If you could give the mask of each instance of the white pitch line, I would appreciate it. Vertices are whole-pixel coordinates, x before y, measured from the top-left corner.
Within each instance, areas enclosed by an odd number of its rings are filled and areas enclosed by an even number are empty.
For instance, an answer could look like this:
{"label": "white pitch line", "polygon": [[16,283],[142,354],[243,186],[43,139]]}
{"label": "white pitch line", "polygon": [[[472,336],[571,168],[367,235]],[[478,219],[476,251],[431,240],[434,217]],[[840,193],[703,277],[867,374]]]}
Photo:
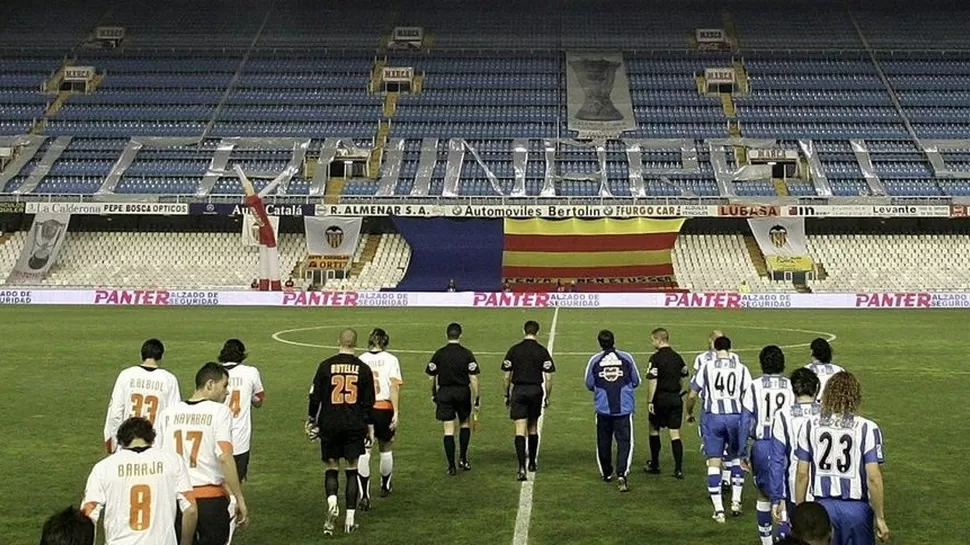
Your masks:
{"label": "white pitch line", "polygon": [[[512,545],[524,545],[528,544],[528,538],[531,521],[533,503],[534,483],[535,476],[533,472],[526,481],[521,484]],[[551,324],[547,346],[549,353],[553,355],[560,308],[556,306]],[[544,417],[544,412],[537,421],[537,433],[541,440]]]}

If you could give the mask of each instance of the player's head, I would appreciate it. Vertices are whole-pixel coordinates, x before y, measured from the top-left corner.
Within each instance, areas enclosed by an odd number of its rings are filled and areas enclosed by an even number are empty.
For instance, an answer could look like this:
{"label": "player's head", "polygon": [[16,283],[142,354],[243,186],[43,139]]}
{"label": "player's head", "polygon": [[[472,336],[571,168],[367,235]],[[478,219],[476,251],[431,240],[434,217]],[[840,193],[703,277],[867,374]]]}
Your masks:
{"label": "player's head", "polygon": [[533,320],[530,320],[524,323],[523,330],[525,335],[534,337],[538,334],[540,327],[539,323]]}
{"label": "player's head", "polygon": [[709,345],[713,350],[715,340],[720,337],[724,337],[724,333],[720,330],[713,330],[710,335],[709,340]]}
{"label": "player's head", "polygon": [[780,347],[773,345],[768,345],[763,348],[758,356],[763,373],[772,375],[776,374],[780,374],[784,371],[785,365],[785,359],[783,351]]}
{"label": "player's head", "polygon": [[93,545],[95,537],[95,526],[92,520],[72,506],[51,516],[45,523],[42,530],[40,545]]}
{"label": "player's head", "polygon": [[242,363],[247,357],[247,355],[244,343],[238,339],[230,339],[225,342],[217,360],[221,363]]}
{"label": "player's head", "polygon": [[798,397],[809,397],[813,398],[817,397],[820,386],[820,381],[816,373],[808,368],[803,367],[796,370],[792,373],[790,378],[793,392]]}
{"label": "player's head", "polygon": [[229,375],[227,370],[221,364],[214,362],[208,362],[202,366],[196,374],[195,379],[195,384],[196,392],[205,398],[220,403],[224,402],[228,394],[228,385]]}
{"label": "player's head", "polygon": [[152,423],[147,419],[140,417],[131,417],[124,421],[118,429],[116,437],[119,445],[124,448],[130,447],[135,442],[139,440],[143,441],[146,446],[151,446],[154,442],[156,435]]}
{"label": "player's head", "polygon": [[160,340],[153,338],[145,341],[141,348],[141,357],[142,361],[152,360],[159,361],[162,359],[164,352],[164,348],[163,344]]}
{"label": "player's head", "polygon": [[830,518],[826,510],[821,504],[814,502],[804,502],[795,508],[791,521],[793,535],[809,545],[831,544],[832,527]]}
{"label": "player's head", "polygon": [[446,331],[447,339],[450,341],[456,341],[460,339],[462,335],[462,328],[460,324],[454,322],[447,325]]}
{"label": "player's head", "polygon": [[730,351],[732,346],[731,341],[728,337],[722,335],[714,339],[713,344],[713,349],[717,351]]}
{"label": "player's head", "polygon": [[862,402],[862,391],[860,383],[852,373],[842,371],[832,376],[828,381],[822,395],[822,415],[834,415],[855,414]]}
{"label": "player's head", "polygon": [[615,338],[613,332],[609,330],[604,329],[599,332],[597,338],[598,343],[602,350],[606,351],[610,351],[614,349],[615,343]]}
{"label": "player's head", "polygon": [[390,340],[387,332],[381,328],[374,328],[370,334],[368,340],[368,346],[370,349],[385,350],[389,345]]}
{"label": "player's head", "polygon": [[828,341],[822,338],[816,338],[811,342],[810,346],[812,357],[816,360],[822,363],[831,363],[832,359],[832,351],[831,346]]}
{"label": "player's head", "polygon": [[339,346],[341,351],[351,351],[356,348],[358,338],[356,330],[349,328],[341,330],[339,337]]}
{"label": "player's head", "polygon": [[662,328],[655,328],[651,333],[651,340],[654,347],[658,348],[670,345],[669,344],[669,333],[666,329]]}

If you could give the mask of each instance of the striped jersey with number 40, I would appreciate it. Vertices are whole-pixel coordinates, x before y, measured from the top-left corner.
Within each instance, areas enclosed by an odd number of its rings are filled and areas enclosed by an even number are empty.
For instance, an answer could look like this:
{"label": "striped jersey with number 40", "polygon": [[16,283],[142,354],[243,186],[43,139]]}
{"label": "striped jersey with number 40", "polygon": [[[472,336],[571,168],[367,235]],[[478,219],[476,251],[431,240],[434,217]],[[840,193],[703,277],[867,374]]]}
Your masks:
{"label": "striped jersey with number 40", "polygon": [[122,422],[132,417],[141,417],[147,419],[154,424],[162,411],[180,400],[180,394],[178,380],[171,372],[160,368],[140,366],[132,366],[119,373],[112,391],[104,427],[104,435],[105,445],[110,453],[117,449],[116,433]]}
{"label": "striped jersey with number 40", "polygon": [[156,424],[157,435],[156,444],[166,450],[179,454],[188,466],[191,483],[194,488],[209,487],[205,494],[223,495],[222,486],[225,480],[219,458],[223,454],[233,455],[231,424],[232,417],[226,405],[208,400],[200,401],[182,401],[167,409]]}
{"label": "striped jersey with number 40", "polygon": [[766,440],[771,438],[771,428],[773,417],[777,412],[787,410],[794,404],[795,398],[789,379],[779,375],[764,375],[752,381],[749,391],[749,395],[745,398],[746,408],[753,416],[753,437],[757,440]]}
{"label": "striped jersey with number 40", "polygon": [[186,463],[176,454],[151,447],[142,449],[122,449],[96,464],[87,481],[82,511],[96,523],[103,511],[106,545],[178,545],[175,529],[176,509],[185,510],[194,500]]}
{"label": "striped jersey with number 40", "polygon": [[868,500],[868,483],[865,466],[872,463],[884,464],[882,436],[881,431],[875,422],[858,416],[835,416],[825,417],[820,415],[810,419],[799,432],[795,454],[799,461],[811,463],[809,490],[815,499]]}
{"label": "striped jersey with number 40", "polygon": [[740,414],[744,406],[744,401],[751,382],[751,375],[747,367],[738,360],[730,357],[716,359],[703,364],[692,380],[691,388],[695,391],[699,392],[704,404],[704,412],[710,414]]}

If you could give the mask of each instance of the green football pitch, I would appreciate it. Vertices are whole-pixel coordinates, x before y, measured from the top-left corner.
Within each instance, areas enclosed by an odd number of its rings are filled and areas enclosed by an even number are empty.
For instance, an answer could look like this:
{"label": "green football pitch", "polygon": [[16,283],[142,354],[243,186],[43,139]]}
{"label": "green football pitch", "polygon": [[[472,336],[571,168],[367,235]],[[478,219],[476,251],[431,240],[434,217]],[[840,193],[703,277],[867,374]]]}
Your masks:
{"label": "green football pitch", "polygon": [[[690,361],[704,346],[709,329],[722,328],[757,376],[757,351],[765,344],[784,345],[790,370],[808,360],[807,344],[817,336],[832,338],[837,362],[858,374],[864,388],[864,414],[881,424],[885,439],[886,510],[894,544],[967,544],[970,526],[966,505],[970,449],[965,430],[970,414],[967,398],[970,311],[855,311],[559,310],[553,331],[554,310],[157,308],[0,307],[0,487],[0,542],[12,545],[36,543],[43,520],[55,510],[80,502],[87,473],[102,454],[101,429],[111,387],[119,369],[137,363],[141,341],[156,335],[166,343],[165,365],[180,378],[183,394],[188,395],[195,369],[216,356],[225,338],[240,337],[247,343],[251,363],[260,368],[267,391],[266,406],[256,411],[250,480],[245,488],[253,524],[237,534],[235,543],[246,545],[323,543],[323,473],[317,445],[308,442],[303,433],[307,389],[318,362],[332,352],[339,328],[352,325],[364,339],[372,326],[387,328],[404,373],[401,425],[395,457],[395,491],[389,499],[375,498],[372,512],[359,515],[360,533],[332,538],[343,543],[432,544],[510,544],[515,536],[521,486],[516,480],[512,428],[502,401],[500,363],[506,348],[520,337],[522,322],[534,318],[542,324],[541,341],[552,342],[559,373],[546,419],[532,500],[528,542],[536,545],[658,543],[707,544],[757,543],[753,489],[748,478],[743,516],[718,526],[712,520],[696,433],[686,428],[686,480],[673,480],[669,445],[665,443],[662,476],[647,476],[641,469],[647,456],[645,411],[639,412],[630,494],[620,495],[615,486],[600,481],[594,455],[595,431],[591,399],[583,384],[583,371],[599,328],[613,329],[620,348],[634,352],[644,373],[652,327],[668,327],[674,346]],[[460,321],[465,329],[464,343],[475,352],[482,367],[483,410],[480,430],[473,436],[470,454],[473,470],[455,477],[446,476],[441,439],[423,369],[431,352],[443,342],[446,323]],[[645,409],[646,387],[638,391],[640,409]]]}

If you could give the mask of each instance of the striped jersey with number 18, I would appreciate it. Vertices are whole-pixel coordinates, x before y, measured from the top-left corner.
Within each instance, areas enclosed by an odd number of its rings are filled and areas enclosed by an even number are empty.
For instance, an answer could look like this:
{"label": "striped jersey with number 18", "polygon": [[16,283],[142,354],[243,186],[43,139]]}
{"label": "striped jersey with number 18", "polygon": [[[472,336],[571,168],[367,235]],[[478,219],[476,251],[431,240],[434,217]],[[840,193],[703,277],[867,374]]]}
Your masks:
{"label": "striped jersey with number 18", "polygon": [[754,426],[752,435],[755,440],[766,440],[771,438],[771,426],[774,415],[791,407],[795,400],[789,378],[778,375],[764,375],[753,380],[745,401],[748,410],[752,413]]}

